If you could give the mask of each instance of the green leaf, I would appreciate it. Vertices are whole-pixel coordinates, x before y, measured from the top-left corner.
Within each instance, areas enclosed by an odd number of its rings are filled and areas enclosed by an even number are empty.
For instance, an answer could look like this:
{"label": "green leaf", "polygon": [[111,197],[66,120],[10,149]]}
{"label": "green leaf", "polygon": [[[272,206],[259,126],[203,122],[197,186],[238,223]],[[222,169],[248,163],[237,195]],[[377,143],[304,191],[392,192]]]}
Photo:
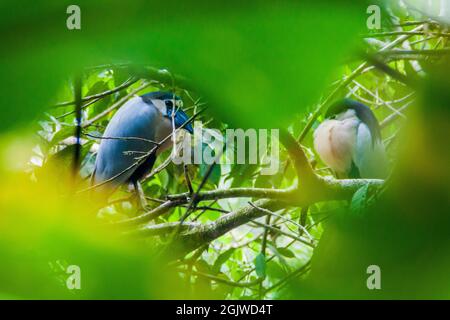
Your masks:
{"label": "green leaf", "polygon": [[254,187],[259,188],[270,188],[272,187],[271,180],[271,176],[267,175],[259,175],[256,179],[254,185]]}
{"label": "green leaf", "polygon": [[[22,39],[25,35],[29,43],[26,52],[19,46],[12,46],[0,58],[3,68],[0,74],[0,95],[5,98],[4,105],[11,107],[0,108],[0,118],[7,119],[0,131],[32,118],[46,106],[63,79],[82,67],[123,57],[135,62],[149,61],[148,51],[152,53],[150,61],[157,61],[160,66],[192,79],[192,85],[217,107],[212,108],[216,117],[239,127],[276,125],[290,120],[292,114],[316,101],[336,65],[351,51],[355,38],[364,26],[365,9],[362,3],[354,2],[343,5],[339,1],[309,4],[305,2],[250,3],[225,11],[223,6],[187,1],[182,4],[178,1],[148,2],[133,0],[128,5],[139,10],[123,10],[121,2],[115,2],[102,7],[102,19],[89,19],[89,28],[68,38],[61,27],[61,15],[54,5],[36,4],[32,9],[22,14],[10,8],[2,10],[2,37],[9,40],[11,29],[7,25],[15,25],[16,37]],[[30,16],[45,18],[46,28],[27,28]],[[88,12],[94,12],[100,9],[91,1],[83,1],[79,4]],[[273,112],[274,104],[284,111]],[[118,11],[121,18],[117,19]]]}
{"label": "green leaf", "polygon": [[54,145],[75,134],[75,127],[71,126],[67,126],[65,127],[64,127],[54,134],[54,135],[51,140],[50,144],[53,145]]}
{"label": "green leaf", "polygon": [[257,169],[258,169],[258,165],[246,164],[245,165],[239,164],[235,164],[231,169],[230,175],[229,175],[228,179],[231,178],[233,179],[231,187],[241,187],[246,185],[251,186],[254,178],[253,178]]}
{"label": "green leaf", "polygon": [[280,254],[286,257],[290,258],[294,258],[295,256],[295,255],[292,251],[287,248],[278,247],[277,250]]}
{"label": "green leaf", "polygon": [[369,187],[368,183],[357,190],[354,194],[351,201],[350,208],[352,213],[355,214],[359,215],[366,206]]}
{"label": "green leaf", "polygon": [[219,273],[220,271],[221,266],[229,259],[236,249],[237,248],[230,248],[218,256],[218,258],[216,259],[212,268],[212,272],[215,274]]}
{"label": "green leaf", "polygon": [[286,269],[274,260],[272,260],[267,263],[267,275],[272,278],[275,278],[280,279],[286,276],[287,276],[288,273]]}
{"label": "green leaf", "polygon": [[[97,114],[105,110],[111,101],[111,95],[104,97],[97,102],[92,105],[91,109],[94,113],[92,114]],[[98,81],[90,88],[86,95],[88,96],[101,93],[105,91],[109,90],[109,88],[106,82],[102,81]]]}
{"label": "green leaf", "polygon": [[202,260],[198,260],[195,265],[198,271],[206,273],[210,273],[210,266],[206,261]]}
{"label": "green leaf", "polygon": [[[221,168],[220,164],[215,164],[213,168],[211,173],[208,178],[208,182],[214,184],[214,185],[218,185],[221,175]],[[208,170],[210,165],[208,165],[203,163],[201,164],[200,165],[200,173],[201,177],[204,177]]]}
{"label": "green leaf", "polygon": [[267,248],[271,250],[273,253],[279,260],[283,265],[287,265],[287,263],[283,256],[278,250],[275,246],[268,242],[267,244]]}
{"label": "green leaf", "polygon": [[255,266],[256,274],[259,276],[257,277],[264,278],[266,275],[266,259],[264,254],[260,253],[256,256],[254,263],[255,261]]}
{"label": "green leaf", "polygon": [[[209,182],[213,184],[218,185],[221,175],[221,167],[219,163],[215,164],[208,178],[208,182]],[[202,162],[199,166],[199,172],[201,177],[205,176],[209,169],[210,165]],[[208,145],[209,144],[203,143],[201,148],[203,155],[207,149],[210,154],[215,155],[215,154],[214,150]]]}

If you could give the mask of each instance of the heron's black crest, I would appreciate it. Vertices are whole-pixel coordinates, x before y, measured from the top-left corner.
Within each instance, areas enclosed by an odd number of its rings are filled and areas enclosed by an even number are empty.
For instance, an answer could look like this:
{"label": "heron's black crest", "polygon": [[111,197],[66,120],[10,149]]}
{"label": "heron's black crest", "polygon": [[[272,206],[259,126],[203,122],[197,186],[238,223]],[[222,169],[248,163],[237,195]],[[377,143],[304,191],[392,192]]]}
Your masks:
{"label": "heron's black crest", "polygon": [[344,99],[337,102],[330,106],[326,113],[326,118],[329,118],[333,116],[343,112],[349,109],[353,109],[355,111],[356,115],[362,122],[366,124],[370,131],[372,137],[372,141],[374,142],[381,140],[381,129],[377,119],[371,109],[367,106],[357,101],[350,99]]}
{"label": "heron's black crest", "polygon": [[152,92],[145,94],[141,96],[144,101],[147,102],[151,102],[151,100],[173,100],[173,99],[177,100],[181,100],[182,99],[178,96],[170,92],[160,91],[155,91],[157,92]]}

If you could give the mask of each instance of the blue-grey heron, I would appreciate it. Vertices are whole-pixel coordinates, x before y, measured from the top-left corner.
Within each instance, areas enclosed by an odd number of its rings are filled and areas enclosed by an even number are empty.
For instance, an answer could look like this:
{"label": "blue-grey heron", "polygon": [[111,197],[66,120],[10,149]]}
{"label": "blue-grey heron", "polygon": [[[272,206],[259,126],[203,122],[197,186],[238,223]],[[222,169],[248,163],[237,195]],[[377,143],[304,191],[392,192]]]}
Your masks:
{"label": "blue-grey heron", "polygon": [[116,112],[108,124],[103,135],[98,151],[92,181],[101,191],[106,192],[114,190],[121,184],[132,183],[139,196],[140,204],[145,205],[145,200],[139,180],[147,174],[152,168],[158,155],[171,146],[172,140],[170,136],[173,130],[182,126],[189,132],[193,134],[193,127],[188,121],[188,116],[181,110],[182,102],[181,98],[169,92],[152,92],[129,100]]}

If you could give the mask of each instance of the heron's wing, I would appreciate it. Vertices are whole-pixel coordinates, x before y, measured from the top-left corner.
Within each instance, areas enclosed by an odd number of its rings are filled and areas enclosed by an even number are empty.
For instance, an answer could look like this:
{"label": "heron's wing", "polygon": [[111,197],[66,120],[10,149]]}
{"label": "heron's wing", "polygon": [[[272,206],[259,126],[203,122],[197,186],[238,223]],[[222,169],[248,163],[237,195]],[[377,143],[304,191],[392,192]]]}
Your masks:
{"label": "heron's wing", "polygon": [[380,139],[373,139],[371,132],[367,125],[363,122],[358,125],[356,136],[356,141],[352,155],[354,165],[357,167],[361,178],[386,178],[388,171],[386,152],[383,144]]}
{"label": "heron's wing", "polygon": [[107,181],[110,187],[114,187],[120,184],[127,182],[139,166],[137,157],[140,157],[154,148],[156,146],[150,142],[142,139],[155,141],[155,130],[161,117],[160,113],[153,105],[145,103],[140,97],[135,97],[127,102],[118,110],[109,123],[105,131],[99,148],[95,166],[94,184],[98,184]]}

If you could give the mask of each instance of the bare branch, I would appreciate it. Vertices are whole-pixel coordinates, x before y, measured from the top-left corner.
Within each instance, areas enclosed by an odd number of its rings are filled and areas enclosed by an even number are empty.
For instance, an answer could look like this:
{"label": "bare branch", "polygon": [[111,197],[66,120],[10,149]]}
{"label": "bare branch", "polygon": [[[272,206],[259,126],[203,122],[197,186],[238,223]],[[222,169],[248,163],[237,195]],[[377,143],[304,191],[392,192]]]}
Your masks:
{"label": "bare branch", "polygon": [[[266,199],[256,201],[253,206],[248,205],[221,217],[213,222],[206,224],[201,224],[189,222],[180,223],[180,222],[152,225],[146,225],[135,230],[126,233],[138,236],[152,236],[165,234],[166,235],[179,228],[178,241],[173,241],[174,245],[182,247],[184,252],[188,252],[195,249],[204,244],[212,241],[232,230],[257,218],[264,216],[268,214],[266,210],[259,210],[262,208],[272,211],[277,211],[288,206],[304,206],[316,202],[334,200],[345,200],[351,198],[355,191],[364,185],[368,184],[372,186],[379,187],[383,185],[384,180],[369,180],[363,179],[347,180],[321,179],[320,190],[310,191],[306,186],[302,192],[299,190],[282,191],[283,195],[282,200]],[[138,224],[150,220],[148,216],[155,215],[150,212],[144,216],[140,216],[117,224]],[[166,208],[176,206],[169,201],[165,206],[156,208],[158,216]]]}
{"label": "bare branch", "polygon": [[[192,274],[223,284],[234,287],[252,287],[261,283],[263,279],[259,278],[253,281],[247,282],[235,282],[209,274],[197,271],[192,271]],[[189,272],[186,270],[177,270],[177,271],[185,273]]]}
{"label": "bare branch", "polygon": [[[84,98],[80,101],[85,102],[96,99],[100,99],[104,97],[112,94],[128,87],[135,83],[140,79],[133,77],[127,80],[116,88],[109,90],[96,94],[84,97]],[[77,102],[75,101],[66,101],[68,102],[63,102],[55,104],[54,107],[62,107],[75,104]]]}
{"label": "bare branch", "polygon": [[280,141],[285,147],[288,152],[293,163],[298,177],[301,183],[305,183],[309,185],[314,186],[319,180],[313,170],[301,146],[292,136],[287,130],[283,129],[280,132]]}
{"label": "bare branch", "polygon": [[88,127],[100,119],[104,117],[114,110],[118,108],[124,104],[126,102],[133,96],[142,90],[150,86],[151,82],[142,85],[131,92],[127,95],[125,96],[114,104],[91,119],[87,120],[82,126],[84,128]]}
{"label": "bare branch", "polygon": [[120,137],[102,136],[98,136],[87,133],[84,133],[84,135],[95,139],[106,140],[121,140],[140,141],[147,142],[155,145],[159,145],[161,144],[157,142],[152,140],[139,137]]}
{"label": "bare branch", "polygon": [[192,194],[194,192],[193,189],[190,177],[188,170],[188,166],[186,165],[184,165],[183,168],[185,179],[188,189],[189,193]]}

